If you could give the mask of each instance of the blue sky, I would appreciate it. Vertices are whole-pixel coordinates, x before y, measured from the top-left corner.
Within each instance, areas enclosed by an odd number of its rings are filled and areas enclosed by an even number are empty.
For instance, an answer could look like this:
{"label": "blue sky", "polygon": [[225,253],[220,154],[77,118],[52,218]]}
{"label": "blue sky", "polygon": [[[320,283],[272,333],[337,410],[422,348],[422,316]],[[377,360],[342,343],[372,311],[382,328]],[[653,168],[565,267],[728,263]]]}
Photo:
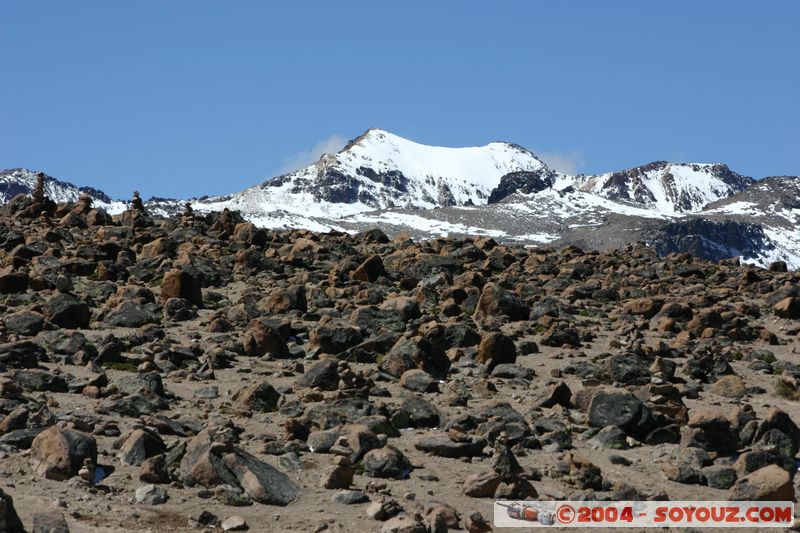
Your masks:
{"label": "blue sky", "polygon": [[726,162],[736,171],[756,177],[800,173],[800,52],[797,42],[800,1],[745,2],[729,0],[651,2],[633,1],[424,1],[384,2],[150,1],[123,2],[64,0],[0,3],[0,168],[24,166],[126,198],[134,188],[146,195],[182,197],[233,192],[310,161],[322,150],[333,149],[373,126],[428,144],[465,147],[502,139],[524,145],[558,167],[590,173],[625,168],[655,160]]}

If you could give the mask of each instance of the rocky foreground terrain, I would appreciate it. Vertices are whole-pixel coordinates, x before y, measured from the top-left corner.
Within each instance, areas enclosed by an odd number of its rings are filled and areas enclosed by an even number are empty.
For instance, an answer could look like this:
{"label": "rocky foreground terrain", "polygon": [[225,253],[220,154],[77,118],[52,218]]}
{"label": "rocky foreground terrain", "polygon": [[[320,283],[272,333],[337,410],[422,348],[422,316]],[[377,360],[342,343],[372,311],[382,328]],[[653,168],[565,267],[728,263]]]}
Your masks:
{"label": "rocky foreground terrain", "polygon": [[712,264],[681,253],[659,258],[651,247],[636,245],[606,252],[502,245],[489,238],[445,238],[416,242],[401,233],[391,240],[378,229],[355,234],[260,230],[231,210],[163,219],[149,216],[139,200],[112,218],[88,199],[56,205],[41,192],[13,197],[0,216],[0,531],[278,531],[483,532],[491,529],[493,499],[794,499],[800,433],[799,377],[800,275],[779,261],[764,270],[730,260]]}

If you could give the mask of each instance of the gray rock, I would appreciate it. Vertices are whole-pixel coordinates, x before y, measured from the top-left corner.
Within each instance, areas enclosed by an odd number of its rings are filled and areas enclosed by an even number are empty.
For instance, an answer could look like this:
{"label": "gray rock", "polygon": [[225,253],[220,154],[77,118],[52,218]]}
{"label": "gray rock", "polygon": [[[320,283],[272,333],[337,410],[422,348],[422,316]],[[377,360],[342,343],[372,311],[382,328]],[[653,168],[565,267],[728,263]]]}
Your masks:
{"label": "gray rock", "polygon": [[241,450],[236,450],[235,452],[226,454],[223,458],[223,463],[226,468],[235,475],[240,486],[256,501],[263,504],[278,505],[287,505],[295,499],[299,492],[299,487],[282,472],[268,464]]}
{"label": "gray rock", "polygon": [[35,370],[19,370],[14,373],[13,379],[16,383],[26,390],[31,391],[67,392],[67,383],[63,377],[45,371]]}
{"label": "gray rock", "polygon": [[358,490],[342,490],[334,494],[331,498],[331,502],[339,504],[348,505],[358,504],[369,501],[369,497],[363,492]]}
{"label": "gray rock", "polygon": [[56,294],[49,299],[45,306],[45,318],[50,322],[63,328],[72,329],[79,329],[88,328],[91,314],[89,306],[75,296],[71,294],[63,292],[56,292]]}
{"label": "gray rock", "polygon": [[338,367],[338,361],[333,359],[325,359],[318,362],[311,367],[307,369],[298,381],[298,386],[311,388],[318,387],[324,390],[336,390],[339,382]]}
{"label": "gray rock", "polygon": [[626,440],[627,436],[618,426],[607,426],[602,429],[589,440],[589,445],[596,449],[616,449],[618,450],[627,448]]}
{"label": "gray rock", "polygon": [[637,397],[626,391],[599,391],[593,396],[589,406],[589,421],[592,426],[602,428],[613,424],[623,430],[626,434],[638,437],[642,437],[653,428],[654,423],[651,413]]}
{"label": "gray rock", "polygon": [[112,383],[121,394],[136,394],[145,391],[157,394],[162,397],[165,392],[161,377],[158,372],[148,372],[144,373],[133,373],[115,379]]}
{"label": "gray rock", "polygon": [[33,522],[32,533],[69,533],[70,530],[66,521],[61,513],[57,511],[46,511],[42,512],[38,512],[33,515]]}
{"label": "gray rock", "polygon": [[476,457],[482,455],[484,449],[488,443],[486,439],[478,437],[469,437],[469,440],[462,442],[455,442],[446,436],[430,436],[423,438],[415,444],[415,448],[435,456],[454,458],[467,457]]}
{"label": "gray rock", "polygon": [[119,449],[117,456],[122,463],[130,465],[139,466],[147,459],[165,453],[166,446],[159,434],[147,429],[136,429],[121,437],[118,441]]}
{"label": "gray rock", "polygon": [[158,323],[158,319],[146,306],[133,301],[128,300],[122,302],[116,307],[110,310],[103,319],[103,323],[116,327],[121,327],[136,328],[148,324],[153,324]]}
{"label": "gray rock", "polygon": [[133,394],[117,400],[108,400],[100,403],[100,407],[108,411],[113,411],[125,416],[136,418],[145,415],[151,415],[168,408],[169,404],[162,398],[156,394],[151,392],[144,392],[140,394]]}
{"label": "gray rock", "polygon": [[492,370],[491,375],[493,377],[508,379],[522,379],[529,380],[533,378],[535,374],[532,369],[522,367],[512,363],[504,363],[496,365]]}
{"label": "gray rock", "polygon": [[159,505],[165,503],[169,497],[165,488],[154,485],[146,485],[135,490],[135,499],[137,503],[147,505]]}
{"label": "gray rock", "polygon": [[367,452],[362,459],[362,463],[364,470],[364,475],[381,478],[403,479],[407,478],[412,468],[411,464],[402,452],[395,447],[387,446]]}
{"label": "gray rock", "polygon": [[428,373],[420,369],[410,369],[403,373],[400,379],[400,385],[405,389],[420,393],[433,392],[438,391],[438,386],[436,380]]}
{"label": "gray rock", "polygon": [[44,315],[35,311],[23,310],[12,313],[6,315],[3,321],[7,332],[28,336],[33,336],[43,330],[45,325],[45,320]]}
{"label": "gray rock", "polygon": [[440,425],[442,417],[440,412],[434,405],[418,395],[413,394],[406,397],[402,403],[400,409],[400,414],[404,415],[408,421],[408,427],[436,427]]}

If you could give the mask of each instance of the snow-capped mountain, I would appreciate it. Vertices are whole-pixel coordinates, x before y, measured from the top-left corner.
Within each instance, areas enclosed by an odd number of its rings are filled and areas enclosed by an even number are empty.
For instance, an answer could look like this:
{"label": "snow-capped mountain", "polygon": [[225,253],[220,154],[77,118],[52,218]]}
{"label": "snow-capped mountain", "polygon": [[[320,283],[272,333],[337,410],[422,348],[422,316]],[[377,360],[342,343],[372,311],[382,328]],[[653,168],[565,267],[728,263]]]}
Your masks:
{"label": "snow-capped mountain", "polygon": [[579,176],[575,178],[575,185],[579,190],[592,193],[610,199],[629,203],[666,213],[685,213],[698,211],[710,203],[745,190],[752,182],[751,178],[740,175],[732,171],[725,164],[676,164],[660,161],[625,170],[593,176]]}
{"label": "snow-capped mountain", "polygon": [[[448,148],[422,145],[379,129],[370,129],[337,153],[324,155],[315,164],[227,196],[188,200],[197,213],[227,209],[236,210],[256,225],[274,229],[303,228],[318,231],[332,230],[353,232],[378,227],[390,234],[405,231],[420,239],[446,235],[486,235],[500,240],[540,245],[576,244],[588,248],[616,247],[632,241],[646,241],[663,254],[682,250],[715,260],[736,256],[762,267],[781,259],[794,269],[800,269],[800,177],[774,177],[756,181],[732,171],[724,164],[677,163],[657,162],[606,174],[569,176],[550,169],[531,152],[513,143],[495,142],[480,147]],[[95,205],[115,214],[125,209],[126,203],[113,201],[100,191],[79,187],[47,177],[46,193],[56,201],[75,201],[83,191],[95,198]],[[30,193],[36,180],[33,172],[17,169],[0,173],[0,199],[5,201],[18,192]],[[154,216],[170,216],[182,212],[186,200],[152,199],[145,204]]]}
{"label": "snow-capped mountain", "polygon": [[535,172],[547,167],[526,149],[510,143],[494,142],[481,147],[449,148],[423,145],[379,129],[371,129],[352,141],[337,154],[326,154],[311,166],[270,180],[234,195],[207,199],[194,207],[201,209],[219,209],[226,207],[239,210],[248,215],[261,216],[277,209],[292,214],[307,216],[343,216],[380,209],[399,208],[428,209],[445,206],[486,204],[492,191],[506,174],[522,171]]}
{"label": "snow-capped mountain", "polygon": [[[46,195],[56,203],[77,201],[83,193],[93,198],[93,206],[102,208],[111,214],[120,213],[126,209],[126,203],[112,200],[103,191],[90,187],[79,187],[69,182],[61,181],[45,174],[44,186]],[[18,194],[31,194],[35,187],[37,180],[37,172],[20,168],[0,171],[0,203],[6,203]]]}

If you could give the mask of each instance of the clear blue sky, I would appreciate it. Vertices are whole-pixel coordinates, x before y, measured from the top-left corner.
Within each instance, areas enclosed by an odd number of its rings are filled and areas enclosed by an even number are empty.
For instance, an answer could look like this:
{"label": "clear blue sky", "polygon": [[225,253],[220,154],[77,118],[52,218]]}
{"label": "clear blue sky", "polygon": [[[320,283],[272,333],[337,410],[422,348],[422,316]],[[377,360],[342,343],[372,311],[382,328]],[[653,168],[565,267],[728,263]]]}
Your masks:
{"label": "clear blue sky", "polygon": [[736,171],[756,177],[779,174],[800,174],[800,1],[496,1],[280,1],[57,1],[5,1],[0,6],[0,168],[24,166],[125,198],[136,188],[144,195],[183,197],[234,192],[311,159],[320,148],[336,147],[370,127],[379,127],[423,143],[458,147],[508,139],[545,155],[545,159],[585,172],[609,171],[655,160],[726,162]]}

